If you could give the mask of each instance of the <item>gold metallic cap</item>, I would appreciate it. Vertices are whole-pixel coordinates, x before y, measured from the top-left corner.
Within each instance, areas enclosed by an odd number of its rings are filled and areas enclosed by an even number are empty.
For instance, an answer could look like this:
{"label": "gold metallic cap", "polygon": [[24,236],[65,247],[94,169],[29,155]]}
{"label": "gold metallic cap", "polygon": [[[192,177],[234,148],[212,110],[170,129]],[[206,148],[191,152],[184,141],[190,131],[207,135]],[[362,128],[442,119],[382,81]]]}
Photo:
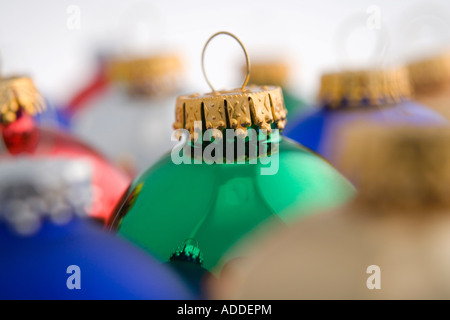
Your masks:
{"label": "gold metallic cap", "polygon": [[357,184],[359,191],[358,199],[360,203],[373,207],[395,208],[408,209],[450,207],[450,129],[445,126],[423,127],[396,125],[386,125],[361,123],[347,128],[343,138],[343,150],[340,162],[340,169]]}
{"label": "gold metallic cap", "polygon": [[408,65],[408,67],[411,83],[415,94],[424,94],[435,91],[438,91],[450,84],[450,53],[445,53],[438,56],[428,59],[417,61]]}
{"label": "gold metallic cap", "polygon": [[0,122],[3,124],[8,124],[15,121],[17,118],[17,114],[22,110],[31,115],[41,112],[45,109],[45,103],[43,98],[34,85],[33,81],[27,77],[9,77],[9,78],[0,78],[0,109],[1,115]]}
{"label": "gold metallic cap", "polygon": [[108,64],[107,69],[108,76],[114,81],[126,83],[131,94],[142,95],[162,95],[171,93],[177,90],[178,86],[178,82],[183,69],[183,65],[179,56],[174,54],[169,54],[165,55],[160,55],[143,58],[127,59],[114,59]]}
{"label": "gold metallic cap", "polygon": [[348,107],[389,105],[397,103],[406,98],[409,98],[411,93],[407,70],[404,68],[396,68],[398,69],[354,71],[350,71],[335,73],[324,74],[321,79],[321,86],[318,98],[325,105],[331,108]]}
{"label": "gold metallic cap", "polygon": [[[276,125],[279,130],[283,130],[285,126],[287,111],[285,107],[281,88],[276,86],[252,86],[246,87],[250,77],[250,61],[246,49],[240,40],[234,35],[225,31],[221,31],[211,36],[206,43],[203,49],[202,56],[202,68],[205,79],[213,91],[211,93],[201,94],[184,95],[177,98],[176,105],[176,111],[174,129],[185,129],[189,130],[192,141],[196,139],[195,122],[202,122],[202,126],[207,130],[212,129],[222,130],[227,129],[234,129],[238,137],[243,138],[247,136],[247,128],[251,127],[255,127],[266,130],[270,134],[272,122]],[[206,48],[212,39],[219,35],[227,35],[233,37],[240,45],[244,51],[247,65],[247,74],[242,86],[240,89],[216,91],[207,77],[204,64],[204,60]]]}
{"label": "gold metallic cap", "polygon": [[235,129],[239,136],[246,136],[248,127],[254,126],[271,132],[271,124],[275,123],[278,129],[283,130],[285,126],[287,111],[285,107],[281,88],[273,86],[249,86],[244,91],[237,89],[226,91],[220,91],[200,95],[196,94],[178,97],[176,104],[176,117],[174,125],[175,130],[183,128],[189,130],[192,138],[194,135],[194,122],[201,121],[204,116],[206,129]]}
{"label": "gold metallic cap", "polygon": [[[249,80],[251,84],[260,85],[264,85],[268,84],[283,87],[287,84],[288,80],[289,70],[288,64],[282,61],[276,61],[272,62],[268,62],[252,63],[250,70],[251,75]],[[242,69],[246,72],[246,69]]]}

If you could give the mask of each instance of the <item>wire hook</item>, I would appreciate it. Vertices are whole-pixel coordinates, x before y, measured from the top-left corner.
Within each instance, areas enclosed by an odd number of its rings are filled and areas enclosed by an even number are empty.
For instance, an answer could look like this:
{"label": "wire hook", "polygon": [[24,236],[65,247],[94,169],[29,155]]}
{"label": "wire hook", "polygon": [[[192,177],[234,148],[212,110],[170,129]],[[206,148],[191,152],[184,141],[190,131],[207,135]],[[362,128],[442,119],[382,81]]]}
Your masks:
{"label": "wire hook", "polygon": [[250,61],[246,48],[238,37],[231,33],[226,31],[221,31],[216,33],[209,38],[205,44],[203,48],[201,61],[203,74],[205,78],[206,81],[210,87],[213,92],[217,92],[216,91],[210,81],[206,73],[204,62],[204,60],[206,49],[211,40],[217,36],[223,34],[223,35],[227,35],[233,38],[239,43],[243,50],[246,58],[247,73],[246,77],[241,88],[242,91],[244,91],[246,86],[248,83],[250,76]]}

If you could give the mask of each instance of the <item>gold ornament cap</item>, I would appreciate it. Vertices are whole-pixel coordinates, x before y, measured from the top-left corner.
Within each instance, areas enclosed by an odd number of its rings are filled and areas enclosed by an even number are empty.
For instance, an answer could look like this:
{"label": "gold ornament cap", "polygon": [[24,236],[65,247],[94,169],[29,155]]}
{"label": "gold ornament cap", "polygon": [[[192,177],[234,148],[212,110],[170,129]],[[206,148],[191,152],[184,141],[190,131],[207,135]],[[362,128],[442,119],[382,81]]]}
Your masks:
{"label": "gold ornament cap", "polygon": [[[246,87],[250,76],[250,62],[246,49],[240,40],[234,35],[228,32],[223,31],[217,33],[210,37],[203,48],[202,57],[202,67],[204,76],[212,91],[211,93],[186,95],[177,97],[176,106],[174,129],[186,129],[190,131],[191,139],[195,140],[195,122],[202,122],[203,128],[207,129],[215,129],[219,130],[232,129],[236,130],[236,135],[240,137],[246,137],[248,128],[253,126],[271,132],[271,125],[275,124],[278,129],[283,130],[285,126],[287,111],[285,107],[281,88],[276,86],[253,86]],[[230,90],[226,90],[216,91],[207,77],[204,65],[204,59],[206,47],[213,38],[222,34],[233,37],[241,46],[245,54],[247,65],[247,75],[241,88]]]}
{"label": "gold ornament cap", "polygon": [[23,111],[32,116],[45,110],[45,103],[43,98],[34,85],[33,81],[28,77],[9,77],[7,78],[0,78],[0,107],[1,117],[0,122],[3,124],[9,124],[15,121],[19,112]]}
{"label": "gold ornament cap", "polygon": [[431,209],[450,208],[450,128],[443,126],[418,127],[409,125],[387,125],[360,123],[346,129],[343,138],[343,150],[340,162],[340,169],[358,185],[359,193],[357,202],[373,208],[388,209]]}
{"label": "gold ornament cap", "polygon": [[321,79],[321,85],[318,97],[320,102],[330,108],[334,109],[342,107],[377,106],[396,104],[412,95],[407,70],[404,68],[392,68],[394,69],[376,70],[348,71],[324,74]]}
{"label": "gold ornament cap", "polygon": [[251,70],[250,83],[257,85],[264,85],[268,84],[282,87],[286,86],[288,82],[289,72],[289,64],[281,60],[277,61],[271,61],[252,63]]}
{"label": "gold ornament cap", "polygon": [[416,61],[408,65],[409,74],[411,83],[414,93],[418,95],[430,93],[438,91],[450,85],[450,52],[447,52],[431,58]]}
{"label": "gold ornament cap", "polygon": [[179,81],[183,71],[183,64],[181,58],[176,54],[161,54],[147,57],[124,59],[113,59],[107,66],[107,74],[110,79],[117,82],[121,82],[126,84],[131,94],[136,95],[163,95],[175,92],[178,88]]}
{"label": "gold ornament cap", "polygon": [[194,133],[194,122],[199,121],[204,117],[206,129],[235,129],[238,136],[246,136],[248,127],[254,126],[271,132],[271,124],[275,123],[278,129],[283,130],[285,126],[287,111],[285,107],[281,88],[273,86],[249,86],[243,91],[240,89],[214,92],[200,95],[196,94],[178,97],[176,104],[176,119],[174,125],[175,130],[183,128],[189,130],[192,137]]}

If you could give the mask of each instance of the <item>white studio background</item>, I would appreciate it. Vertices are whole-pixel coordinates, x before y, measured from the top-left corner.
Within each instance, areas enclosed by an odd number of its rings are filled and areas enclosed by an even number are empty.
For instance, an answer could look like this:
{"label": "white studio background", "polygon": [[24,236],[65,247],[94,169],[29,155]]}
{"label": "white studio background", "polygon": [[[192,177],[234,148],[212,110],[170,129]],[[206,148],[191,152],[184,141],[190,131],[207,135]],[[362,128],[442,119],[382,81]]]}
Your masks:
{"label": "white studio background", "polygon": [[[292,89],[310,100],[314,97],[322,72],[344,66],[339,55],[337,43],[346,43],[345,49],[356,66],[370,60],[370,53],[375,50],[377,31],[368,25],[378,16],[383,22],[383,26],[388,32],[389,45],[382,58],[385,63],[400,63],[407,58],[429,54],[446,47],[450,41],[447,22],[450,10],[450,1],[382,0],[345,0],[341,1],[321,0],[300,1],[288,0],[229,0],[225,1],[207,0],[126,1],[112,0],[18,0],[12,1],[0,0],[0,46],[2,74],[25,73],[33,76],[37,85],[47,97],[59,103],[63,102],[78,90],[92,76],[96,55],[105,52],[130,52],[158,51],[163,45],[183,53],[187,68],[186,88],[199,92],[210,91],[201,73],[200,58],[204,43],[214,32],[226,30],[234,33],[244,42],[252,59],[271,54],[289,58],[293,64]],[[240,65],[244,63],[240,47],[230,38],[222,37],[213,40],[207,50],[206,64],[209,75],[216,88],[240,87],[242,80]],[[343,22],[356,15],[367,17],[367,26],[364,22],[344,39],[338,34]]]}

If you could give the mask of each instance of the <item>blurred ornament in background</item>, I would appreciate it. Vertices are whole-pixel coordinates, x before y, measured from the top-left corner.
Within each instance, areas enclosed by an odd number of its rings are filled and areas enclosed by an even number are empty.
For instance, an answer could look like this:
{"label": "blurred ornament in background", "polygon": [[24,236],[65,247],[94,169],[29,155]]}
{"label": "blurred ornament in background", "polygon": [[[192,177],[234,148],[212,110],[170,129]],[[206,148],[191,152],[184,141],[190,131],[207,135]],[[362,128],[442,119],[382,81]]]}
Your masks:
{"label": "blurred ornament in background", "polygon": [[[246,86],[249,78],[248,72],[242,88],[224,91],[215,91],[204,72],[205,77],[213,92],[204,94],[195,94],[178,97],[176,104],[176,116],[174,127],[181,136],[181,140],[170,154],[163,157],[154,165],[134,180],[110,223],[111,228],[140,247],[154,253],[160,260],[179,265],[184,262],[182,273],[186,275],[189,262],[195,265],[195,275],[188,275],[188,280],[199,275],[204,270],[218,272],[225,261],[220,261],[224,254],[261,224],[272,219],[283,226],[315,209],[331,208],[346,202],[355,193],[352,185],[324,160],[297,144],[279,135],[278,130],[284,129],[286,112],[281,88],[273,86]],[[247,53],[242,44],[235,36],[227,32],[219,32],[211,37],[205,45],[202,57],[209,42],[217,35],[226,34],[236,39],[242,45],[248,62]],[[296,208],[296,215],[285,214],[283,210]]]}
{"label": "blurred ornament in background", "polygon": [[170,53],[162,54],[137,58],[121,59],[113,59],[109,67],[109,74],[112,79],[124,85],[131,96],[135,96],[154,97],[171,95],[178,91],[183,65],[179,54]]}
{"label": "blurred ornament in background", "polygon": [[27,77],[0,78],[0,109],[1,113],[0,126],[4,147],[0,154],[0,166],[3,161],[10,161],[23,158],[38,159],[45,157],[57,159],[79,159],[88,162],[92,168],[93,175],[92,180],[92,202],[87,212],[90,217],[104,221],[108,218],[117,202],[129,183],[128,177],[116,167],[109,163],[93,150],[67,134],[50,128],[42,128],[35,123],[32,116],[41,111],[45,108],[44,100],[35,87],[31,79]]}
{"label": "blurred ornament in background", "polygon": [[[317,101],[317,106],[310,111],[303,114],[286,126],[285,135],[324,157],[336,166],[342,149],[338,142],[343,140],[339,138],[344,128],[356,122],[372,122],[388,124],[407,124],[422,125],[441,124],[446,122],[443,117],[431,110],[410,100],[411,94],[408,72],[405,68],[386,67],[389,58],[388,51],[390,46],[389,31],[380,15],[380,8],[372,5],[369,10],[373,13],[368,16],[367,12],[362,12],[346,17],[336,29],[335,48],[339,72],[329,72],[322,75]],[[367,37],[371,36],[373,40],[362,47],[360,41],[349,41],[356,30],[363,30]],[[366,53],[362,60],[361,53]],[[351,49],[348,44],[354,44]]]}
{"label": "blurred ornament in background", "polygon": [[34,115],[33,118],[37,125],[41,127],[48,127],[53,128],[59,130],[70,130],[71,125],[70,120],[66,115],[65,111],[63,108],[53,104],[47,99],[45,99],[45,103],[46,107],[43,111]]}
{"label": "blurred ornament in background", "polygon": [[427,59],[418,60],[411,63],[408,66],[409,73],[413,90],[414,101],[415,100],[436,111],[448,120],[450,119],[450,52],[446,52]]}
{"label": "blurred ornament in background", "polygon": [[[14,70],[13,75],[23,74],[29,71],[28,54],[27,48],[24,47],[16,43],[3,46],[0,55],[0,80],[5,84],[15,82],[11,90],[18,85],[25,90],[29,90],[29,95],[33,94],[32,84],[25,84],[29,79],[25,77],[19,77],[11,76],[7,78],[2,77],[5,69],[8,70]],[[40,96],[41,104],[46,106],[35,111],[29,109],[27,110],[34,120],[39,126],[54,128],[59,129],[64,129],[69,128],[61,117],[60,110],[56,107],[47,99]],[[8,63],[4,65],[4,55]]]}
{"label": "blurred ornament in background", "polygon": [[96,68],[93,72],[93,75],[90,79],[87,84],[74,94],[72,98],[67,102],[61,112],[61,114],[72,127],[73,117],[84,108],[88,107],[92,100],[95,100],[97,97],[102,95],[107,89],[109,84],[108,69],[108,62],[110,58],[104,55],[99,55],[96,59],[95,64]]}
{"label": "blurred ornament in background", "polygon": [[272,59],[273,60],[259,61],[251,64],[251,76],[249,82],[250,84],[259,85],[272,85],[281,87],[283,91],[283,95],[287,112],[287,118],[289,121],[296,118],[300,113],[304,112],[308,105],[287,88],[289,88],[289,78],[292,66],[287,61]]}
{"label": "blurred ornament in background", "polygon": [[339,209],[308,217],[287,230],[280,230],[260,243],[251,256],[230,268],[211,288],[213,298],[224,299],[448,299],[450,295],[450,247],[450,129],[445,126],[426,127],[373,125],[366,123],[350,127],[346,132],[347,138],[341,166],[345,173],[359,183],[359,192],[353,202]]}
{"label": "blurred ornament in background", "polygon": [[83,217],[92,200],[90,191],[93,187],[92,181],[94,172],[89,162],[82,159],[58,159],[47,157],[36,159],[29,158],[13,159],[0,162],[0,255],[0,299],[188,299],[192,296],[189,291],[171,270],[122,240],[104,232],[91,221]]}
{"label": "blurred ornament in background", "polygon": [[172,130],[169,125],[173,120],[174,114],[171,106],[175,98],[175,94],[178,90],[183,71],[181,59],[177,54],[166,53],[153,56],[129,58],[124,59],[112,58],[106,64],[106,81],[99,78],[95,81],[99,84],[91,86],[100,88],[98,96],[91,96],[84,105],[75,102],[68,110],[73,114],[73,131],[80,137],[91,144],[133,175],[146,168],[166,152],[170,151]]}
{"label": "blurred ornament in background", "polygon": [[148,167],[166,152],[170,151],[172,131],[170,127],[174,117],[172,106],[179,92],[184,72],[182,52],[169,43],[170,38],[164,21],[166,17],[156,4],[141,1],[127,5],[117,20],[116,28],[99,41],[103,42],[97,73],[92,79],[67,105],[67,113],[73,124],[73,131],[77,136],[90,143],[115,163],[119,165],[132,176]]}
{"label": "blurred ornament in background", "polygon": [[411,91],[407,70],[402,67],[382,70],[348,71],[324,74],[321,79],[321,85],[318,97],[319,107],[312,111],[301,116],[286,127],[285,135],[318,153],[336,165],[342,149],[338,142],[343,129],[357,122],[366,122],[390,124],[435,125],[446,123],[445,119],[433,111],[410,100]]}

